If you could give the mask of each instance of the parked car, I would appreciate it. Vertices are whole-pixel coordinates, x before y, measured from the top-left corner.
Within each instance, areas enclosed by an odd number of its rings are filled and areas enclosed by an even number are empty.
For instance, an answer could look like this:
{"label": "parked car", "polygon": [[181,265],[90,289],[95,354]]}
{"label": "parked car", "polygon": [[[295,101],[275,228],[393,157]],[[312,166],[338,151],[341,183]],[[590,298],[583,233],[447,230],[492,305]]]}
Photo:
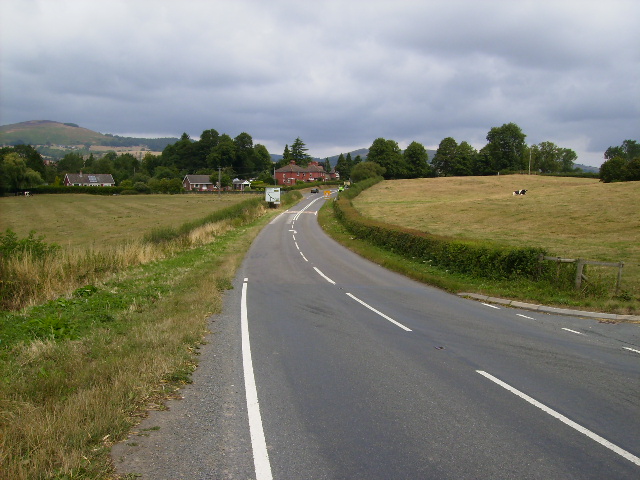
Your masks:
{"label": "parked car", "polygon": [[312,194],[317,193],[319,193],[319,189],[317,188],[312,188],[311,191]]}

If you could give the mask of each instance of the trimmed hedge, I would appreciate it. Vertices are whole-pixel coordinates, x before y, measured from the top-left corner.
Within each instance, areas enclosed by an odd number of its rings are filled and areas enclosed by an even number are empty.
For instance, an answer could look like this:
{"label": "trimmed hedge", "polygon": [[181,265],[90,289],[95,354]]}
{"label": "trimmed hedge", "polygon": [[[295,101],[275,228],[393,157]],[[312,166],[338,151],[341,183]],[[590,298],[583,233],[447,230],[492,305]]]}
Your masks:
{"label": "trimmed hedge", "polygon": [[410,259],[426,262],[452,272],[493,279],[507,279],[518,278],[539,279],[543,268],[539,261],[540,254],[546,254],[545,250],[538,248],[527,248],[511,247],[479,241],[464,241],[442,236],[437,236],[416,230],[388,224],[363,217],[354,207],[351,200],[363,190],[381,181],[382,176],[360,182],[344,192],[333,203],[335,215],[348,230],[357,237]]}
{"label": "trimmed hedge", "polygon": [[49,194],[72,193],[78,193],[100,195],[112,195],[119,194],[126,188],[120,187],[103,187],[81,186],[44,185],[35,187],[28,189],[33,194]]}

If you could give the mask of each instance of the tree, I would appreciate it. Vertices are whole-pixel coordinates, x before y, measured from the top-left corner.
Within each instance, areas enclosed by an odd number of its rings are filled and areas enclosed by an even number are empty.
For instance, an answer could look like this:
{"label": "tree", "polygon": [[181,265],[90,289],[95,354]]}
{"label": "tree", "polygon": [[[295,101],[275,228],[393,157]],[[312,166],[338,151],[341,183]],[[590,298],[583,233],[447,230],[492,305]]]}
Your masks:
{"label": "tree", "polygon": [[200,139],[198,143],[198,148],[205,159],[211,151],[218,143],[220,135],[215,129],[210,129],[202,132]]}
{"label": "tree", "polygon": [[571,149],[567,148],[562,148],[560,151],[560,162],[561,166],[560,171],[563,172],[570,172],[574,171],[575,167],[575,162],[578,157],[575,151]]}
{"label": "tree", "polygon": [[341,179],[345,179],[345,180],[349,178],[350,171],[351,169],[347,163],[346,159],[342,153],[340,153],[339,157],[336,163],[335,169],[339,174]]}
{"label": "tree", "polygon": [[298,137],[297,137],[291,147],[291,159],[295,160],[296,164],[303,167],[307,166],[311,158],[307,153],[308,149],[303,141]]}
{"label": "tree", "polygon": [[525,142],[526,135],[522,131],[519,126],[514,123],[503,124],[501,127],[493,127],[488,133],[486,138],[488,142],[487,146],[487,152],[490,156],[494,165],[498,171],[503,170],[520,170],[524,169],[524,152],[526,147]]}
{"label": "tree", "polygon": [[43,159],[41,155],[35,148],[30,145],[17,145],[6,150],[12,151],[18,154],[25,159],[27,168],[29,168],[39,173],[42,178],[45,174],[45,167]]}
{"label": "tree", "polygon": [[366,162],[361,162],[354,166],[351,172],[351,180],[355,183],[370,178],[378,176],[383,176],[385,172],[385,168],[374,162],[368,161],[364,161]]}
{"label": "tree", "polygon": [[245,132],[243,132],[235,137],[233,141],[235,148],[235,158],[233,164],[234,169],[240,178],[250,178],[255,172],[254,156],[253,141],[251,136]]}
{"label": "tree", "polygon": [[620,157],[629,161],[635,158],[640,157],[640,145],[637,141],[633,140],[624,140],[621,146],[614,147],[610,147],[605,151],[604,158],[607,159],[611,159],[616,157]]}
{"label": "tree", "polygon": [[458,176],[468,176],[473,175],[474,167],[478,159],[478,153],[474,147],[464,140],[456,147],[455,161],[452,167],[452,174]]}
{"label": "tree", "polygon": [[256,144],[254,147],[254,158],[255,168],[256,172],[266,172],[271,176],[271,171],[273,167],[273,163],[270,155],[267,149],[264,145],[260,144]]}
{"label": "tree", "polygon": [[441,141],[432,161],[432,166],[435,170],[438,176],[447,176],[454,175],[454,167],[456,160],[457,149],[458,147],[457,142],[451,137],[446,137]]}
{"label": "tree", "polygon": [[62,174],[69,173],[78,173],[83,168],[84,164],[83,158],[80,154],[76,153],[68,153],[58,162],[57,166],[58,172]]}
{"label": "tree", "polygon": [[377,138],[372,144],[369,149],[367,160],[376,163],[385,168],[384,176],[386,179],[399,178],[406,178],[408,172],[408,168],[398,145],[395,141],[382,138]]}
{"label": "tree", "polygon": [[626,175],[625,168],[626,170],[627,161],[621,156],[616,156],[604,162],[600,168],[599,177],[602,182],[607,183],[619,181],[623,181]]}
{"label": "tree", "polygon": [[428,155],[424,146],[420,143],[413,141],[403,153],[403,155],[405,162],[408,167],[408,178],[420,178],[429,176],[430,171],[431,169],[428,163]]}
{"label": "tree", "polygon": [[534,165],[541,173],[552,173],[560,171],[561,165],[559,157],[559,149],[554,143],[547,141],[539,144],[535,150],[536,153]]}
{"label": "tree", "polygon": [[229,135],[224,134],[220,136],[219,141],[207,158],[207,166],[214,169],[232,167],[235,162],[235,154],[236,150],[234,141]]}
{"label": "tree", "polygon": [[180,139],[176,143],[166,146],[162,153],[163,161],[162,163],[166,166],[174,166],[179,170],[185,172],[206,166],[207,165],[197,165],[197,145],[192,141],[187,133],[183,133]]}
{"label": "tree", "polygon": [[326,157],[323,165],[325,173],[330,173],[331,171],[331,164],[329,159],[330,158]]}
{"label": "tree", "polygon": [[600,179],[606,183],[616,181],[635,181],[640,180],[640,144],[634,140],[625,140],[621,146],[613,147],[609,147],[605,152],[604,156],[607,160],[600,166]]}
{"label": "tree", "polygon": [[11,152],[3,156],[0,166],[0,190],[13,192],[22,190],[44,183],[39,173],[27,166],[27,160],[15,152]]}

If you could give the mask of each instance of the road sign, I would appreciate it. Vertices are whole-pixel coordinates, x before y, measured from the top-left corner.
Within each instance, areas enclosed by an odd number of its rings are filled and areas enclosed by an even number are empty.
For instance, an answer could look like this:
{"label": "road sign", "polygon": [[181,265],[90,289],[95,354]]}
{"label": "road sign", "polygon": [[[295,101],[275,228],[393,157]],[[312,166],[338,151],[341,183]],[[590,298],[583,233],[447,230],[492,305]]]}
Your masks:
{"label": "road sign", "polygon": [[265,201],[271,203],[278,205],[280,204],[280,188],[267,187],[266,189],[265,187]]}

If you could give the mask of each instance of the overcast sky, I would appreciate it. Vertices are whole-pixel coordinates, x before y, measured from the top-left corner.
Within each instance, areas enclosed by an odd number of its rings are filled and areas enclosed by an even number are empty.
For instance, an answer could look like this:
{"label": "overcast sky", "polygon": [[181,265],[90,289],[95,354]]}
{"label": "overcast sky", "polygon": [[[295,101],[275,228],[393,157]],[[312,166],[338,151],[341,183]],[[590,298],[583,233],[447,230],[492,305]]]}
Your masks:
{"label": "overcast sky", "polygon": [[131,136],[180,136],[184,131],[194,138],[210,127],[234,137],[244,131],[278,155],[299,136],[306,143],[310,154],[321,158],[368,146],[378,137],[396,140],[403,149],[413,140],[435,150],[442,139],[449,136],[481,148],[491,127],[513,122],[521,126],[529,145],[549,141],[578,152],[578,163],[600,166],[605,149],[628,139],[640,140],[640,0],[379,1],[265,0],[0,0],[0,121],[2,125],[31,120],[69,121],[99,132]]}

